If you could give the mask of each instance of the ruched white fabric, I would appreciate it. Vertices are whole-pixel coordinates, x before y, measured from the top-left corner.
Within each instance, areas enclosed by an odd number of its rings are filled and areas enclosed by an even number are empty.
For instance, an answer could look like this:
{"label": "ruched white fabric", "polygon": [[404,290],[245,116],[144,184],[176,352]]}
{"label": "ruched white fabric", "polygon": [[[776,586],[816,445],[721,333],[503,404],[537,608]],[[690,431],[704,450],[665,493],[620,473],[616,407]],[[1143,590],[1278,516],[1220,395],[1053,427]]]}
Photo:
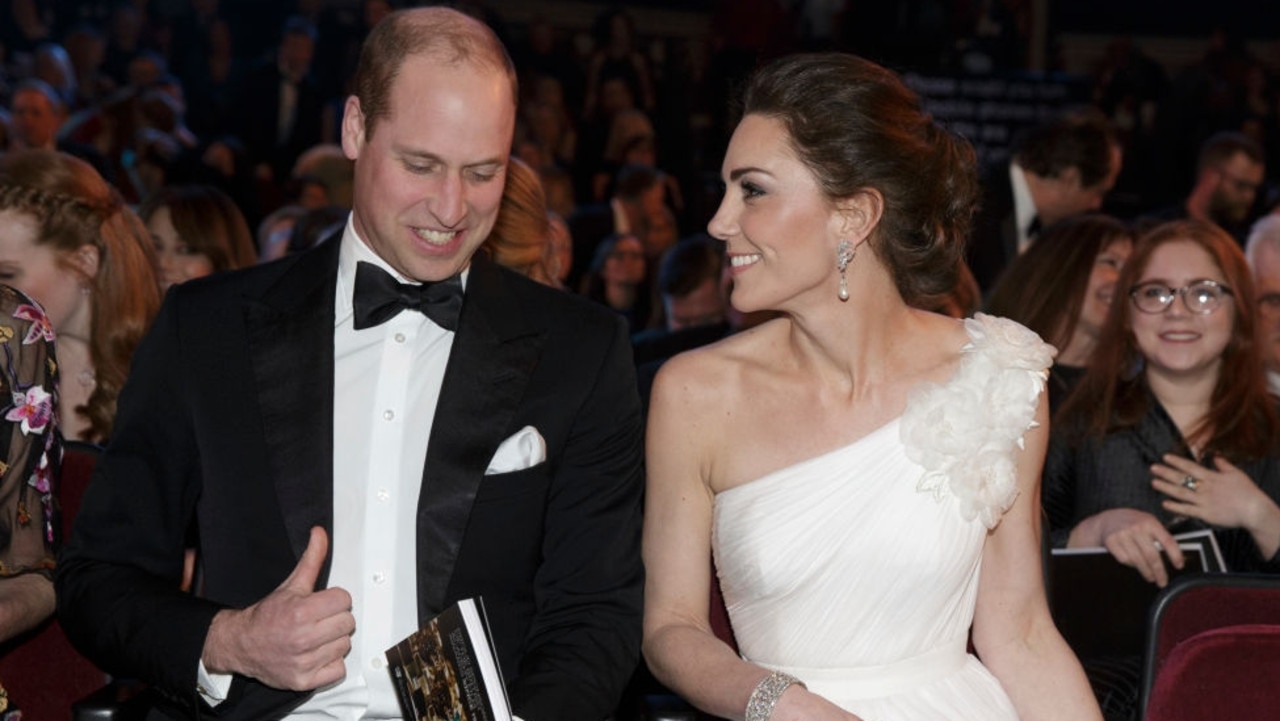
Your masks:
{"label": "ruched white fabric", "polygon": [[953,376],[945,383],[923,385],[910,395],[905,413],[850,445],[804,461],[716,495],[713,546],[721,585],[740,652],[747,661],[796,675],[813,691],[869,721],[1004,721],[1018,718],[999,682],[965,649],[977,593],[982,548],[988,531],[1017,497],[1012,468],[1023,434],[1032,426],[1036,400],[1055,352],[1031,332],[1010,321],[981,315],[965,323],[970,339]]}

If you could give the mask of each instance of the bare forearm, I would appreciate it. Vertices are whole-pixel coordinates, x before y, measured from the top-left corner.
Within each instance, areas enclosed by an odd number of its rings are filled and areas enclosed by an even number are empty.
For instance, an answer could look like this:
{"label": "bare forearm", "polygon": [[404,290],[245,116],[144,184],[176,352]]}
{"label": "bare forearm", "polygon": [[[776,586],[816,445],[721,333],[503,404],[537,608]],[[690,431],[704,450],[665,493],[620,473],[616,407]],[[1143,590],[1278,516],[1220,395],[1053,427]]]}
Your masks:
{"label": "bare forearm", "polygon": [[1259,550],[1262,559],[1272,559],[1280,549],[1280,507],[1268,497],[1263,496],[1263,500],[1259,504],[1254,516],[1246,526]]}
{"label": "bare forearm", "polygon": [[1023,721],[1099,721],[1102,717],[1094,695],[1076,657],[1051,624],[1042,624],[1030,631],[1025,638],[1013,640],[987,653],[979,649],[983,661],[1001,682]]}
{"label": "bare forearm", "polygon": [[53,613],[55,605],[55,596],[52,582],[44,576],[39,574],[30,573],[13,577],[0,579],[0,641],[7,640],[34,627]]}
{"label": "bare forearm", "polygon": [[768,674],[767,670],[749,663],[738,657],[729,646],[706,631],[690,626],[671,625],[647,634],[644,645],[644,656],[656,678],[683,698],[705,712],[725,719],[742,719],[748,699],[758,683]]}

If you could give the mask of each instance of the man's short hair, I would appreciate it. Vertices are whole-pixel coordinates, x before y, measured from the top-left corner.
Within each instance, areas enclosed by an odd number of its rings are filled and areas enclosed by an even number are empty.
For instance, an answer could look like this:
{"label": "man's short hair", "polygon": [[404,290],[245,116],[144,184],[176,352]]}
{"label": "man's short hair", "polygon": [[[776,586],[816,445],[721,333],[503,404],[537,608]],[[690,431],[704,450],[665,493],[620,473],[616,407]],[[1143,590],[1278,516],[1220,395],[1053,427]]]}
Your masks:
{"label": "man's short hair", "polygon": [[316,25],[304,16],[298,15],[290,15],[282,26],[281,39],[291,36],[305,36],[314,43],[318,41],[318,31]]}
{"label": "man's short hair", "polygon": [[354,93],[359,100],[366,135],[371,135],[378,120],[390,114],[390,96],[392,85],[406,59],[412,56],[430,54],[446,64],[455,65],[469,63],[504,71],[511,82],[512,102],[518,104],[518,91],[515,67],[502,42],[488,25],[458,11],[442,7],[425,7],[393,12],[373,28],[363,45],[354,81]]}
{"label": "man's short hair", "polygon": [[1265,160],[1265,155],[1261,146],[1254,140],[1243,133],[1231,131],[1224,131],[1213,135],[1201,146],[1197,166],[1197,173],[1201,173],[1207,169],[1220,167],[1234,156],[1242,153],[1251,161],[1256,164],[1263,164]]}
{"label": "man's short hair", "polygon": [[665,297],[681,298],[696,290],[708,280],[718,282],[722,272],[724,243],[706,234],[696,234],[680,241],[667,252],[663,258],[657,274],[657,284],[660,294]]}
{"label": "man's short hair", "polygon": [[1119,145],[1119,137],[1107,118],[1096,110],[1088,109],[1066,114],[1049,123],[1033,128],[1021,137],[1015,148],[1014,159],[1023,169],[1042,177],[1056,177],[1073,166],[1079,170],[1081,186],[1088,188],[1102,183],[1111,172],[1112,148]]}
{"label": "man's short hair", "polygon": [[11,99],[21,92],[32,91],[42,94],[47,100],[55,113],[65,112],[66,106],[55,89],[45,81],[35,78],[27,78],[18,83],[11,94]]}

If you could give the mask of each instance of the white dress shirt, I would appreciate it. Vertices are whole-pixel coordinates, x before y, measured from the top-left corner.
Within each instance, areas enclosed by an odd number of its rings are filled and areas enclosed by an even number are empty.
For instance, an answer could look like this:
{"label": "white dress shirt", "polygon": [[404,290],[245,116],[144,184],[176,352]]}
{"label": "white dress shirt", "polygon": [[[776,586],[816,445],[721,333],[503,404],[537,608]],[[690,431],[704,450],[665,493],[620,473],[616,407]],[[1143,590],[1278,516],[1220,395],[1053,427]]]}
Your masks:
{"label": "white dress shirt", "polygon": [[[328,587],[340,587],[350,592],[356,623],[344,681],[320,690],[287,718],[296,721],[398,719],[402,717],[383,652],[419,628],[416,567],[416,514],[428,441],[454,333],[441,328],[420,313],[406,310],[380,325],[358,331],[353,328],[352,295],[357,261],[371,262],[403,282],[408,282],[358,238],[350,218],[341,239],[334,319],[334,452],[332,560]],[[224,699],[229,677],[217,692],[205,694],[210,700]]]}
{"label": "white dress shirt", "polygon": [[1015,225],[1017,240],[1017,251],[1020,255],[1028,248],[1034,239],[1030,235],[1029,230],[1037,216],[1037,209],[1034,203],[1025,175],[1025,171],[1016,163],[1010,162],[1009,172],[1014,203]]}

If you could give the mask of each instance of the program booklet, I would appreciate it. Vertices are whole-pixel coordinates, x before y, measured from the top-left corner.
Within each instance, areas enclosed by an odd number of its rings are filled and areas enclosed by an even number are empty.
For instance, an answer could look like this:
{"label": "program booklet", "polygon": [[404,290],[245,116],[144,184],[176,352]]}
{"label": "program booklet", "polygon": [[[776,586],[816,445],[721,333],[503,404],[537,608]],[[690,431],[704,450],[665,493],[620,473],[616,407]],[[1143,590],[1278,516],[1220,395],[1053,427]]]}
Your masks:
{"label": "program booklet", "polygon": [[479,598],[461,600],[441,613],[421,629],[386,651],[388,666],[406,721],[511,721],[512,717],[496,654],[489,636],[483,605]]}
{"label": "program booklet", "polygon": [[[1053,548],[1048,571],[1048,595],[1052,614],[1059,631],[1078,656],[1107,657],[1141,655],[1144,649],[1148,612],[1160,589],[1143,578],[1138,571],[1115,560],[1105,548]],[[1206,529],[1175,535],[1186,561],[1182,569],[1175,569],[1164,557],[1169,578],[1187,574],[1225,572],[1227,568],[1213,531]]]}

